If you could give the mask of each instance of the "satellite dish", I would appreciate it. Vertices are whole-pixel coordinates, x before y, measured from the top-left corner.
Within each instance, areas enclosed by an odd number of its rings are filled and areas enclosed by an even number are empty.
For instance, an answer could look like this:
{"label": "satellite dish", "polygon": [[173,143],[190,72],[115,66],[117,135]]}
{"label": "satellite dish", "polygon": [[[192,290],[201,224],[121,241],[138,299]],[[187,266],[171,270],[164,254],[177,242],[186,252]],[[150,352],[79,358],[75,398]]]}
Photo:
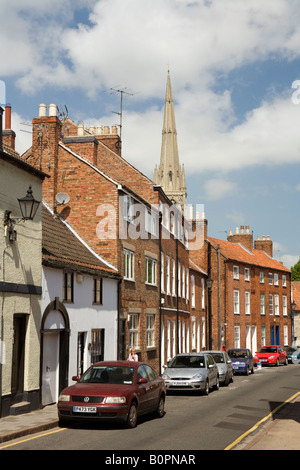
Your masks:
{"label": "satellite dish", "polygon": [[57,203],[60,204],[67,204],[69,202],[70,198],[70,197],[67,193],[61,192],[57,194],[55,198]]}

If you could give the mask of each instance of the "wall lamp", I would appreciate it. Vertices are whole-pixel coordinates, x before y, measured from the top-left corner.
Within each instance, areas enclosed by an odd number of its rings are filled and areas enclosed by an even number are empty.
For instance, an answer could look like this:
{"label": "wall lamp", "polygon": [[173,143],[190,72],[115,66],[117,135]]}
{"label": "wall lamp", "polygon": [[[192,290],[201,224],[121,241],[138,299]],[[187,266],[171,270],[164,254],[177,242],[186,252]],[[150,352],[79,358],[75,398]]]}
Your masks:
{"label": "wall lamp", "polygon": [[31,186],[30,185],[26,195],[22,198],[18,198],[20,208],[22,217],[20,218],[11,218],[11,211],[6,209],[4,216],[5,236],[8,230],[9,239],[11,242],[15,241],[17,237],[17,233],[14,229],[14,225],[20,222],[20,221],[31,220],[35,217],[37,210],[39,206],[40,202],[34,199]]}

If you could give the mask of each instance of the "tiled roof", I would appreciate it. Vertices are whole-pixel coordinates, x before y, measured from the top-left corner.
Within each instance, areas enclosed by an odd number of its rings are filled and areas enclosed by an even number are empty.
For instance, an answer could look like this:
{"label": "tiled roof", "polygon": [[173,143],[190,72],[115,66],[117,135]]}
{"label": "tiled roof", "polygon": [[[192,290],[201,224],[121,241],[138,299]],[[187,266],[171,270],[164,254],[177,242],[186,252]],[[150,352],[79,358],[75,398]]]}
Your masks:
{"label": "tiled roof", "polygon": [[291,271],[282,264],[282,263],[275,259],[270,257],[268,254],[261,250],[253,249],[252,253],[240,244],[226,241],[219,239],[208,237],[208,240],[216,249],[219,244],[222,253],[225,257],[229,259],[234,261],[263,267],[280,271],[290,272]]}
{"label": "tiled roof", "polygon": [[68,227],[59,217],[51,213],[47,207],[43,204],[42,213],[42,254],[43,264],[47,266],[63,268],[75,269],[79,271],[94,274],[118,277],[118,273],[116,270],[90,250]]}
{"label": "tiled roof", "polygon": [[300,282],[298,281],[292,281],[292,298],[296,305],[295,310],[298,311],[300,310]]}

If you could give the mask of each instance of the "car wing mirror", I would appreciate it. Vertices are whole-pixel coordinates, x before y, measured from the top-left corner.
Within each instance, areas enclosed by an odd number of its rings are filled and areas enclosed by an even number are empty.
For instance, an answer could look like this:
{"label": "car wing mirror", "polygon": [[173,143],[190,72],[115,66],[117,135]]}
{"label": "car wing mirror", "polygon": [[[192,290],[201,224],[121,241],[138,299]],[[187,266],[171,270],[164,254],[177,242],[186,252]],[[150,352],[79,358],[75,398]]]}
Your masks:
{"label": "car wing mirror", "polygon": [[149,381],[145,378],[141,378],[138,380],[138,384],[144,384],[148,382]]}
{"label": "car wing mirror", "polygon": [[73,376],[72,379],[74,381],[79,381],[79,376]]}

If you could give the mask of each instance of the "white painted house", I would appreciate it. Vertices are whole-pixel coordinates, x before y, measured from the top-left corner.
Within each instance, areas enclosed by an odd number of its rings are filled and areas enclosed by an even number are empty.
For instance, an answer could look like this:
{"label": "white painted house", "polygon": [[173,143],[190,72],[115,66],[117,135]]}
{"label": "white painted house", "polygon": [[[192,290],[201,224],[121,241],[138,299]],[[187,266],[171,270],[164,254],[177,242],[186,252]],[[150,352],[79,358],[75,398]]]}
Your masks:
{"label": "white painted house", "polygon": [[67,222],[54,213],[44,204],[43,211],[42,259],[43,265],[42,275],[41,332],[41,397],[42,405],[46,405],[57,401],[60,391],[66,386],[72,383],[72,376],[82,374],[91,364],[100,360],[117,360],[118,348],[118,297],[119,277],[117,269],[102,258],[85,243]]}

